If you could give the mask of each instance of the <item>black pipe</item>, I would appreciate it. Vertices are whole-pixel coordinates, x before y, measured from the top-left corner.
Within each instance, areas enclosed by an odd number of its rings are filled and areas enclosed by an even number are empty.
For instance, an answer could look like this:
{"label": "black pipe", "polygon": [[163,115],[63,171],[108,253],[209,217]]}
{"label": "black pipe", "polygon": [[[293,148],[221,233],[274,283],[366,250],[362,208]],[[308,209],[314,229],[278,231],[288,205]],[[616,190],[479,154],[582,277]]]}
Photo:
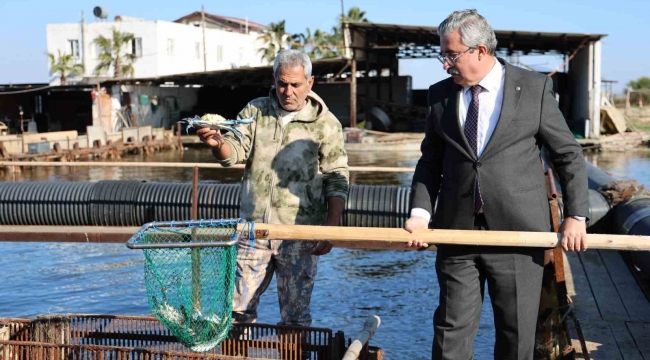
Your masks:
{"label": "black pipe", "polygon": [[[614,215],[614,219],[615,226],[619,233],[625,235],[650,235],[650,197],[643,196],[634,197],[622,203],[615,207]],[[650,251],[630,251],[629,255],[631,262],[646,275],[650,275]]]}
{"label": "black pipe", "polygon": [[[650,235],[650,197],[644,196],[634,196],[616,205],[606,218],[609,219],[609,232],[614,231],[617,233],[625,235]],[[590,189],[596,189],[602,186],[605,186],[617,180],[591,164],[587,162],[587,168],[589,179],[589,185]],[[627,254],[634,265],[642,271],[645,275],[650,275],[650,252],[646,251],[631,251],[629,252],[622,252]]]}
{"label": "black pipe", "polygon": [[[131,181],[100,181],[96,182],[32,182],[0,183],[0,223],[4,225],[138,226],[151,221],[189,220],[191,211],[191,184]],[[401,228],[408,218],[410,187],[358,185],[351,185],[342,220],[343,226]],[[199,219],[238,218],[240,184],[222,184],[211,182],[201,182],[199,186]],[[595,224],[609,212],[609,205],[600,194],[592,190],[590,194],[590,217]]]}

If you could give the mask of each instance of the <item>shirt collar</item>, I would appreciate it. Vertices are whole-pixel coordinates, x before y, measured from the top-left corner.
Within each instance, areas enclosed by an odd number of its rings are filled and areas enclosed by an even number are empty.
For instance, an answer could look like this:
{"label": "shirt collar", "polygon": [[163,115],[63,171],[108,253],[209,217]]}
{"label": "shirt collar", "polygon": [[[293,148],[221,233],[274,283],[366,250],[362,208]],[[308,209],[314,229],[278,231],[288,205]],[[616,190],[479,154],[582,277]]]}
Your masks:
{"label": "shirt collar", "polygon": [[[478,84],[482,86],[486,91],[491,92],[497,92],[501,87],[502,79],[504,71],[503,65],[495,57],[495,63],[493,67],[490,71]],[[471,87],[466,85],[463,89],[464,93],[465,92],[469,91]]]}

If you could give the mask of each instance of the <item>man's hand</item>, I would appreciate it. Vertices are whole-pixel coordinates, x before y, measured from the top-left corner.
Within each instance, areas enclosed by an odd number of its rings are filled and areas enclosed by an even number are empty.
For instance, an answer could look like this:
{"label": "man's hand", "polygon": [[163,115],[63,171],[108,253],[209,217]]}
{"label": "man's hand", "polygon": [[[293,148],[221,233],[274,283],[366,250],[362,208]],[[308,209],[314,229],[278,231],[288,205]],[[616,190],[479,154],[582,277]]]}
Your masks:
{"label": "man's hand", "polygon": [[213,130],[207,127],[197,129],[197,134],[201,142],[205,143],[207,145],[212,148],[220,148],[224,141],[223,137],[219,131]]}
{"label": "man's hand", "polygon": [[[323,226],[339,226],[345,203],[343,199],[336,197],[328,197],[328,215],[326,220]],[[311,255],[324,255],[330,252],[333,247],[333,243],[329,241],[319,241],[314,248]]]}
{"label": "man's hand", "polygon": [[[333,243],[330,241],[324,241],[324,240],[318,242],[312,251],[312,255],[324,255],[330,252],[333,247]],[[339,226],[339,221],[340,220],[332,218],[331,220],[328,216],[328,219],[325,224],[325,226]]]}
{"label": "man's hand", "polygon": [[224,160],[229,158],[231,154],[231,150],[230,147],[222,135],[219,131],[213,130],[207,127],[197,129],[197,134],[201,142],[205,143],[207,145],[212,148],[213,156],[219,160]]}
{"label": "man's hand", "polygon": [[[416,230],[425,230],[429,227],[426,219],[418,216],[412,216],[405,222],[404,229],[411,233]],[[420,240],[412,240],[407,243],[407,247],[415,247],[423,249],[429,245]]]}
{"label": "man's hand", "polygon": [[587,248],[587,241],[586,222],[577,220],[571,217],[566,217],[560,230],[561,236],[562,246],[565,251],[585,251]]}
{"label": "man's hand", "polygon": [[318,241],[316,245],[312,251],[312,255],[318,255],[316,256],[324,255],[330,252],[333,247],[333,243],[329,241]]}

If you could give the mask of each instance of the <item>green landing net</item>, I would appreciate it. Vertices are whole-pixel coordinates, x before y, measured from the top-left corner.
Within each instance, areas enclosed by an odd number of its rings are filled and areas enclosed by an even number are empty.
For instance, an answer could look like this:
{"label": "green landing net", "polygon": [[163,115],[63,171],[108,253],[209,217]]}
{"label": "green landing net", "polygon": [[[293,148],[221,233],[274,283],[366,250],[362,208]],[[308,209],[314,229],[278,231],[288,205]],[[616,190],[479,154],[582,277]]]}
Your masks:
{"label": "green landing net", "polygon": [[[182,222],[152,223],[144,225],[126,244],[130,249],[143,249],[145,260],[144,269],[149,308],[151,312],[183,345],[196,352],[204,352],[212,349],[228,337],[232,322],[232,305],[235,279],[237,244],[243,233],[248,232],[249,240],[253,238],[252,224],[239,219],[224,219]],[[237,224],[243,224],[243,231],[237,231]]]}

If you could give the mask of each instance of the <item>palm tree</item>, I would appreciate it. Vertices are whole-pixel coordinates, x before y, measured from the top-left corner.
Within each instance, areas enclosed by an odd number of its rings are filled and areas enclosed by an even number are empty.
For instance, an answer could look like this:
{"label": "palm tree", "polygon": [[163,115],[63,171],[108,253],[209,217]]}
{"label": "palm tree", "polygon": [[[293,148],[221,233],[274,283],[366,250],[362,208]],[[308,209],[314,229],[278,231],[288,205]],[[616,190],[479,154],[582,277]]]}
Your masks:
{"label": "palm tree", "polygon": [[348,14],[341,19],[341,16],[339,16],[339,24],[341,21],[346,22],[369,22],[367,18],[365,17],[366,13],[365,11],[361,11],[359,7],[353,7],[348,10]]}
{"label": "palm tree", "polygon": [[320,30],[316,30],[314,34],[314,48],[313,52],[315,53],[316,57],[321,59],[326,58],[330,58],[338,56],[336,49],[336,39],[332,35]]}
{"label": "palm tree", "polygon": [[60,84],[64,86],[67,82],[67,75],[83,75],[84,69],[83,65],[79,63],[74,63],[75,59],[72,54],[62,54],[60,49],[58,51],[58,56],[48,53],[50,64],[51,71],[53,75],[59,72],[60,78]]}
{"label": "palm tree", "polygon": [[262,60],[268,63],[272,63],[280,50],[289,48],[290,47],[287,42],[289,35],[285,30],[285,19],[277,23],[271,23],[263,34],[258,37],[258,40],[263,40],[265,47],[258,49],[258,53],[262,53]]}
{"label": "palm tree", "polygon": [[134,72],[133,63],[136,59],[136,55],[127,51],[123,51],[124,46],[128,49],[134,38],[134,35],[130,33],[123,33],[113,28],[112,39],[100,36],[93,41],[100,47],[99,63],[95,68],[95,74],[98,75],[107,71],[112,67],[114,68],[114,78],[121,78],[124,76],[133,76]]}
{"label": "palm tree", "polygon": [[353,7],[348,10],[348,14],[344,16],[342,15],[338,15],[338,27],[332,27],[332,33],[329,40],[332,47],[336,49],[336,53],[331,53],[331,58],[340,54],[344,51],[343,46],[343,37],[342,28],[344,22],[370,22],[366,17],[366,12],[361,10],[359,7]]}
{"label": "palm tree", "polygon": [[[306,52],[313,60],[318,59],[329,58],[338,56],[339,41],[330,34],[321,30],[317,30],[312,33],[310,28],[307,28],[305,33],[296,34],[291,37],[292,41],[292,49],[297,49]],[[332,29],[336,32],[336,27]]]}
{"label": "palm tree", "polygon": [[313,41],[313,37],[310,28],[307,28],[305,34],[301,33],[295,34],[290,37],[291,41],[291,44],[290,48],[297,50],[304,51],[309,48]]}

